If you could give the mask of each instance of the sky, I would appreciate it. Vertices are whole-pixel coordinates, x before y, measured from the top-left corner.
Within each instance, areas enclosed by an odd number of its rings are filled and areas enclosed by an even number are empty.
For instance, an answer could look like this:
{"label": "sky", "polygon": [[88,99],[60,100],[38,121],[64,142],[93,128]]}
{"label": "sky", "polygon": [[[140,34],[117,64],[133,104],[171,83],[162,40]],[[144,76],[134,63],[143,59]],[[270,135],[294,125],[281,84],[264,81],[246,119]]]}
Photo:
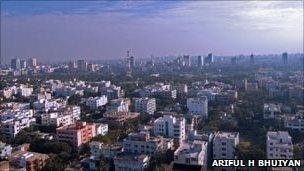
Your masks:
{"label": "sky", "polygon": [[303,1],[1,1],[1,61],[8,64],[11,58],[21,58],[36,57],[39,61],[48,62],[66,61],[80,59],[94,60],[111,59],[122,59],[128,50],[137,58],[156,56],[183,55],[205,55],[210,52],[216,55],[263,54],[281,53],[285,51],[292,53],[303,52]]}

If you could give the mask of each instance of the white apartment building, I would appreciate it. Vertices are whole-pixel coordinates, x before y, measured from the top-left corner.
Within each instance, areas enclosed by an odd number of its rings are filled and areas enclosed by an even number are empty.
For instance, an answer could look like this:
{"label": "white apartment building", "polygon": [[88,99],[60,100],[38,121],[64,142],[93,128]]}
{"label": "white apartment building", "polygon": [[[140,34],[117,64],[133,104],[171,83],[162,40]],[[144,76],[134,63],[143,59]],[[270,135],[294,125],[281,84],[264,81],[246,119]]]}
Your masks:
{"label": "white apartment building", "polygon": [[204,166],[204,168],[207,168],[207,146],[208,142],[195,140],[195,141],[192,142],[182,143],[179,147],[174,153],[174,163],[177,164],[189,165],[198,166]]}
{"label": "white apartment building", "polygon": [[107,145],[100,142],[94,141],[93,140],[90,144],[90,150],[91,156],[92,156],[97,159],[97,158],[99,159],[101,157],[107,158],[111,158],[115,157],[115,156],[123,151],[123,147],[120,145],[113,145],[115,144]]}
{"label": "white apartment building", "polygon": [[186,136],[186,122],[185,118],[181,117],[177,117],[170,115],[165,115],[162,117],[160,117],[154,121],[154,134],[157,135],[161,135],[169,138],[173,138],[180,143],[185,140]]}
{"label": "white apartment building", "polygon": [[0,141],[0,159],[4,159],[10,156],[12,152],[12,149],[11,145],[6,144]]}
{"label": "white apartment building", "polygon": [[274,118],[278,117],[281,113],[281,106],[279,104],[275,104],[271,103],[269,104],[264,104],[263,111],[264,117],[265,119]]}
{"label": "white apartment building", "polygon": [[34,116],[33,111],[32,109],[19,109],[13,110],[15,109],[8,109],[10,110],[3,111],[0,116],[0,119],[1,123],[4,123],[15,120],[16,119],[28,118],[32,118]]}
{"label": "white apartment building", "polygon": [[67,126],[72,124],[76,122],[75,121],[72,116],[73,115],[63,115],[56,112],[54,113],[50,113],[42,114],[41,117],[41,124],[44,125],[55,125],[56,127],[63,126]]}
{"label": "white apartment building", "polygon": [[153,115],[156,110],[156,102],[155,98],[149,98],[145,97],[147,98],[135,98],[134,101],[135,111],[141,113],[146,113],[152,115]]}
{"label": "white apartment building", "polygon": [[111,100],[109,104],[109,107],[108,105],[106,109],[107,111],[108,112],[127,112],[129,111],[130,101],[129,99],[120,98],[120,99]]}
{"label": "white apartment building", "polygon": [[304,132],[304,110],[299,111],[295,116],[290,117],[286,117],[285,120],[285,127],[293,130],[296,130]]}
{"label": "white apartment building", "polygon": [[65,100],[61,99],[49,99],[51,100],[44,99],[40,99],[36,101],[33,104],[35,110],[39,110],[47,112],[47,111],[52,110],[57,110],[57,109],[66,107],[66,103],[67,104]]}
{"label": "white apartment building", "polygon": [[98,123],[96,123],[96,135],[100,135],[104,136],[104,135],[108,134],[108,124]]}
{"label": "white apartment building", "polygon": [[66,112],[70,113],[71,114],[73,119],[76,120],[80,120],[81,110],[80,106],[69,106],[66,108]]}
{"label": "white apartment building", "polygon": [[150,157],[147,155],[121,155],[123,156],[118,156],[114,158],[115,171],[144,171],[149,165]]}
{"label": "white apartment building", "polygon": [[14,119],[3,123],[1,128],[2,132],[6,137],[11,138],[16,136],[22,129],[30,127],[30,126],[36,122],[36,120],[35,118],[25,117],[21,119]]}
{"label": "white apartment building", "polygon": [[208,116],[208,102],[207,97],[202,97],[200,98],[188,98],[187,100],[187,104],[188,112],[191,114],[197,115],[207,118]]}
{"label": "white apartment building", "polygon": [[104,94],[103,96],[97,97],[92,97],[88,98],[85,102],[87,107],[88,106],[91,109],[98,109],[100,107],[105,105],[106,103],[107,105],[108,100],[106,96]]}
{"label": "white apartment building", "polygon": [[292,159],[293,157],[293,148],[292,139],[288,132],[286,131],[277,131],[279,132],[268,131],[267,134],[266,147],[267,145],[267,158],[270,159]]}
{"label": "white apartment building", "polygon": [[58,109],[56,112],[48,113],[41,114],[41,124],[44,125],[55,125],[56,127],[63,126],[67,126],[76,123],[76,121],[80,119],[80,107],[78,106],[69,106],[67,107]]}
{"label": "white apartment building", "polygon": [[173,139],[169,140],[169,141],[166,139],[162,137],[151,137],[149,132],[147,131],[140,131],[142,132],[134,133],[130,133],[127,138],[126,137],[123,141],[123,146],[124,152],[126,152],[136,154],[158,154],[164,152],[170,148],[174,147],[173,146]]}
{"label": "white apartment building", "polygon": [[24,85],[20,85],[20,86],[17,90],[17,91],[20,96],[27,97],[31,95],[32,95],[33,91],[33,88],[32,87],[28,87]]}
{"label": "white apartment building", "polygon": [[239,143],[239,133],[237,132],[217,132],[214,137],[213,142],[213,159],[235,159],[235,149],[236,147]]}

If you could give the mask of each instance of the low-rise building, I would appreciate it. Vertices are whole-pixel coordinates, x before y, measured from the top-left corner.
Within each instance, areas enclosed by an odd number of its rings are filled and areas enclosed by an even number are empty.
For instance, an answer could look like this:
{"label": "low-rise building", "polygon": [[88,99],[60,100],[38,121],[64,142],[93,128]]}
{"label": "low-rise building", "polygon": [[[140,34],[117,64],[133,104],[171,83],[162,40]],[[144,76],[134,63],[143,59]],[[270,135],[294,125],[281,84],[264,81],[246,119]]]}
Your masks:
{"label": "low-rise building", "polygon": [[24,150],[20,150],[12,153],[9,160],[12,165],[16,170],[24,168],[28,171],[35,171],[43,169],[43,168],[46,164],[49,158],[49,156],[45,154],[33,152],[29,152]]}
{"label": "low-rise building", "polygon": [[17,88],[18,95],[25,97],[30,97],[28,96],[32,95],[33,91],[33,88],[31,87],[29,87],[25,85],[20,85],[18,89]]}
{"label": "low-rise building", "polygon": [[156,154],[162,153],[169,149],[173,147],[173,139],[170,140],[172,141],[169,141],[160,136],[158,137],[151,137],[149,132],[147,131],[140,131],[142,132],[134,133],[130,133],[127,138],[126,137],[123,141],[123,145],[124,151],[125,152],[136,154]]}
{"label": "low-rise building", "polygon": [[106,109],[108,113],[109,112],[127,112],[129,111],[129,107],[131,103],[129,99],[125,98],[121,98],[119,99],[111,100],[109,104]]}
{"label": "low-rise building", "polygon": [[177,164],[187,165],[200,166],[204,166],[204,168],[207,168],[207,142],[205,141],[201,141],[195,140],[192,142],[186,142],[182,143],[179,147],[174,153],[174,163]]}
{"label": "low-rise building", "polygon": [[104,121],[110,124],[111,125],[118,126],[122,126],[126,121],[138,118],[139,117],[139,113],[133,112],[106,112],[103,116]]}
{"label": "low-rise building", "polygon": [[94,141],[93,140],[90,144],[90,150],[91,156],[94,156],[96,158],[104,157],[105,158],[112,158],[114,157],[123,151],[123,147],[120,145],[116,144],[112,144],[108,145],[100,142]]}
{"label": "low-rise building", "polygon": [[96,134],[99,135],[103,135],[103,136],[107,134],[108,134],[108,124],[100,123],[96,123]]}
{"label": "low-rise building", "polygon": [[208,116],[208,102],[207,97],[203,97],[199,98],[188,98],[187,100],[187,104],[188,112],[191,114],[202,116],[202,117],[207,118]]}
{"label": "low-rise building", "polygon": [[80,118],[80,107],[78,106],[69,106],[65,108],[56,109],[58,110],[55,112],[48,113],[44,113],[40,115],[41,124],[44,125],[53,125],[57,127],[62,126],[67,126],[76,123]]}
{"label": "low-rise building", "polygon": [[108,100],[106,96],[104,95],[100,97],[92,97],[88,98],[85,102],[87,107],[88,106],[91,109],[98,109],[100,107],[105,105],[106,103],[107,105]]}
{"label": "low-rise building", "polygon": [[94,141],[93,140],[90,144],[90,153],[91,153],[90,157],[85,159],[85,163],[88,163],[88,169],[92,171],[99,170],[100,165],[100,159],[102,158],[111,159],[120,154],[123,152],[123,148],[121,145],[115,144],[104,144],[100,142]]}
{"label": "low-rise building", "polygon": [[278,104],[268,103],[270,104],[264,104],[263,112],[264,116],[265,119],[276,118],[281,114],[281,106]]}
{"label": "low-rise building", "polygon": [[299,111],[295,116],[290,117],[286,117],[285,120],[285,127],[293,130],[297,130],[303,132],[304,132],[304,110]]}
{"label": "low-rise building", "polygon": [[147,155],[130,155],[126,154],[124,155],[118,156],[114,158],[115,171],[127,171],[125,170],[134,171],[143,171],[147,169],[149,165],[150,159],[151,158]]}
{"label": "low-rise building", "polygon": [[1,128],[1,132],[8,138],[12,138],[16,136],[19,132],[25,128],[27,128],[29,127],[36,122],[35,118],[23,117],[25,118],[17,119],[13,119],[13,120],[2,123]]}
{"label": "low-rise building", "polygon": [[237,132],[217,132],[214,137],[213,142],[213,159],[235,159],[236,155],[235,149],[236,147],[239,143],[239,133]]}
{"label": "low-rise building", "polygon": [[267,158],[270,159],[292,159],[293,157],[293,148],[292,139],[288,132],[286,131],[279,131],[275,132],[271,131],[268,131],[267,134],[266,147],[267,145]]}
{"label": "low-rise building", "polygon": [[0,159],[4,159],[10,156],[12,152],[12,149],[11,145],[6,144],[0,141]]}
{"label": "low-rise building", "polygon": [[108,100],[111,100],[121,98],[124,96],[124,91],[121,87],[113,85],[104,85],[108,83],[106,83],[102,85],[99,85],[98,87],[98,91],[100,95],[104,95],[107,96]]}

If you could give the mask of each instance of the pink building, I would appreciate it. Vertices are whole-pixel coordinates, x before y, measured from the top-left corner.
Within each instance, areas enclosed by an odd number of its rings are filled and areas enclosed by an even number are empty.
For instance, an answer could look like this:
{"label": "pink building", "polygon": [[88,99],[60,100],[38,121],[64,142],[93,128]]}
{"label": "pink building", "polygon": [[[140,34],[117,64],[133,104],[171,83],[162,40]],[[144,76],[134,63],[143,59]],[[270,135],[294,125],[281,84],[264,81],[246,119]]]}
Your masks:
{"label": "pink building", "polygon": [[96,125],[95,123],[77,122],[77,123],[72,125],[61,127],[56,129],[57,139],[57,141],[62,142],[66,142],[76,147],[78,147],[85,143],[86,143],[90,141],[92,137],[96,136]]}

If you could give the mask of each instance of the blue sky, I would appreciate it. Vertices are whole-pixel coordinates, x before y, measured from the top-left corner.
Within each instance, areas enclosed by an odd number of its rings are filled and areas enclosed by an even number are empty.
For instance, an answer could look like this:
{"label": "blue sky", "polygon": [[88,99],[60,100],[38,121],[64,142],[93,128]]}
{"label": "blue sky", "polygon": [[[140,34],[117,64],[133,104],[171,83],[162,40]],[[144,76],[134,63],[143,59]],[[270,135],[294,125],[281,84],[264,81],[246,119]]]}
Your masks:
{"label": "blue sky", "polygon": [[1,57],[7,63],[11,58],[35,56],[42,61],[51,61],[70,60],[83,58],[88,59],[106,59],[121,58],[129,48],[135,57],[148,57],[152,54],[156,56],[163,55],[181,55],[185,54],[196,55],[202,55],[212,52],[216,55],[261,54],[288,52],[303,52],[303,1],[266,1],[262,2],[252,1],[218,1],[214,2],[210,1],[61,1],[1,1]]}

